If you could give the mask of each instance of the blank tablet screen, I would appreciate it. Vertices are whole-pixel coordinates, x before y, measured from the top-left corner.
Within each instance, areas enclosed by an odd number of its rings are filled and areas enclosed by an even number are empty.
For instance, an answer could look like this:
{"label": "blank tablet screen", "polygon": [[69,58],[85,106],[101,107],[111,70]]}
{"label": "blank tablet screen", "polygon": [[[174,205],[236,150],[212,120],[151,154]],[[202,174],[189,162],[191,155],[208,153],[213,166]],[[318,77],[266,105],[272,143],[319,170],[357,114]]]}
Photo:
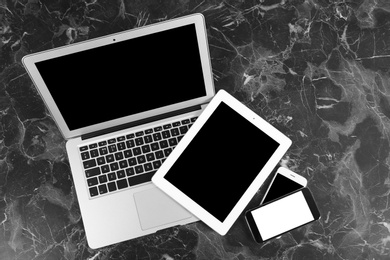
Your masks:
{"label": "blank tablet screen", "polygon": [[279,146],[279,143],[266,134],[227,105],[221,102],[214,112],[177,159],[165,176],[165,179],[220,221],[224,221],[250,185]]}

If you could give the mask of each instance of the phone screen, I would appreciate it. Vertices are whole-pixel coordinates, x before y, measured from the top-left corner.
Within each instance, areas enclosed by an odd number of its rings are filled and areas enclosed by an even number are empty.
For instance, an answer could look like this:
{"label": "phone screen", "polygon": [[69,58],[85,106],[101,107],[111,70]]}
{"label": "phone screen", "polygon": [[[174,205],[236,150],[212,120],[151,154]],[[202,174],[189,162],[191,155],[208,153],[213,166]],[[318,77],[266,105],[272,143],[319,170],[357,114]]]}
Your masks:
{"label": "phone screen", "polygon": [[252,211],[251,212],[254,222],[263,241],[272,238],[295,228],[303,225],[316,219],[312,212],[310,207],[302,191],[299,191],[276,201],[260,207]]}
{"label": "phone screen", "polygon": [[295,191],[300,189],[304,187],[300,184],[282,175],[277,173],[274,180],[273,181],[270,188],[265,196],[264,201],[263,199],[262,204],[266,203],[270,201],[281,197]]}

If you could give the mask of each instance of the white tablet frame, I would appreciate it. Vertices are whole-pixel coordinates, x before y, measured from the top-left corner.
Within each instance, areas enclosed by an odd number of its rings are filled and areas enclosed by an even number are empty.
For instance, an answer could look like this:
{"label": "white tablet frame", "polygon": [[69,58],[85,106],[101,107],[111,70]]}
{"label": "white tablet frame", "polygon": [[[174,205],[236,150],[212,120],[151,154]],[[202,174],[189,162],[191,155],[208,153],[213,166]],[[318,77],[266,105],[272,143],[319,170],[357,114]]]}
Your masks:
{"label": "white tablet frame", "polygon": [[[267,178],[291,145],[292,143],[290,139],[278,130],[224,90],[219,90],[215,96],[196,121],[152,178],[152,182],[163,191],[179,203],[202,221],[221,235],[225,235],[234,223],[258,190]],[[219,105],[222,101],[237,112],[250,122],[272,138],[280,144],[278,148],[270,158],[225,219],[223,223],[207,211],[167,180],[164,177],[175,162]],[[187,184],[191,185],[190,180]]]}

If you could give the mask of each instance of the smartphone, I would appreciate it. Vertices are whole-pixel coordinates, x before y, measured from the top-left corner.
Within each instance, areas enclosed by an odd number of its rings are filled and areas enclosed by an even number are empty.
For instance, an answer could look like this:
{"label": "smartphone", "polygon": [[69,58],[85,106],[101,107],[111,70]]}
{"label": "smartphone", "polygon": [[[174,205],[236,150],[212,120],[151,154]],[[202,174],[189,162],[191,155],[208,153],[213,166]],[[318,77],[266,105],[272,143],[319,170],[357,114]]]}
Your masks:
{"label": "smartphone", "polygon": [[302,188],[301,190],[297,191],[248,211],[245,214],[247,223],[256,242],[261,243],[263,242],[279,236],[294,229],[319,219],[320,217],[320,213],[316,205],[314,198],[308,188]]}
{"label": "smartphone", "polygon": [[260,205],[271,201],[284,196],[290,193],[301,189],[307,185],[307,179],[302,176],[284,167],[280,167],[277,171],[268,188],[260,204]]}

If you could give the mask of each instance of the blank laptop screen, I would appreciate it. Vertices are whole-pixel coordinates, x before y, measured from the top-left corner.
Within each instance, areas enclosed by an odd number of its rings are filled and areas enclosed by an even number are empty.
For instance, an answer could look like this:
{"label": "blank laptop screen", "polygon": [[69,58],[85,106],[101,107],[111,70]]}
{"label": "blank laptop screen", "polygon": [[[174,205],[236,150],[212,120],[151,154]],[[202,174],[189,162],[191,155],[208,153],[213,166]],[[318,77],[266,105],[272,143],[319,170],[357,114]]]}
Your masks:
{"label": "blank laptop screen", "polygon": [[206,95],[195,25],[191,24],[185,26],[88,50],[44,61],[38,62],[36,66],[56,103],[70,130],[73,130],[161,107],[196,98]]}

